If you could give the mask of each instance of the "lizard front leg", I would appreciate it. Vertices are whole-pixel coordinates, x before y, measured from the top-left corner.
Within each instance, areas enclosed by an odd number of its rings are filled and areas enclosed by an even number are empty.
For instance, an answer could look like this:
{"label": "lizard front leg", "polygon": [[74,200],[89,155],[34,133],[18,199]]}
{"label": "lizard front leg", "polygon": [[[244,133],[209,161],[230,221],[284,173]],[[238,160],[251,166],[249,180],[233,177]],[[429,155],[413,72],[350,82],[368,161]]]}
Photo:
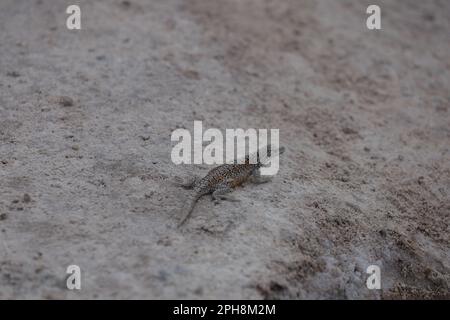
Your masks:
{"label": "lizard front leg", "polygon": [[269,176],[266,177],[262,176],[260,170],[258,169],[252,174],[251,179],[250,181],[255,184],[263,184],[268,182],[271,181],[271,177]]}

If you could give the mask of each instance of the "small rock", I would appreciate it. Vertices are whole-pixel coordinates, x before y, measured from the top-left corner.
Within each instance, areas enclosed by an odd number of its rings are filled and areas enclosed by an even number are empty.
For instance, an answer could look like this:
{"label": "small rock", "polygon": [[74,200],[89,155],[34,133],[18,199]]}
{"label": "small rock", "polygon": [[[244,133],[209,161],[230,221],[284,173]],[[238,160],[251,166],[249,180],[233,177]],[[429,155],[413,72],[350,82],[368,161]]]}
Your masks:
{"label": "small rock", "polygon": [[71,98],[67,96],[58,96],[54,98],[54,101],[60,105],[64,107],[69,107],[74,105],[74,100]]}
{"label": "small rock", "polygon": [[203,295],[203,289],[202,287],[198,287],[198,288],[194,290],[194,294],[199,295]]}
{"label": "small rock", "polygon": [[77,151],[81,148],[77,145],[73,145],[72,148],[72,150]]}
{"label": "small rock", "polygon": [[193,70],[183,70],[182,73],[186,78],[193,80],[198,80],[200,79],[200,75],[197,71]]}
{"label": "small rock", "polygon": [[0,221],[6,220],[8,216],[7,215],[6,213],[2,213],[1,215],[0,213]]}
{"label": "small rock", "polygon": [[356,134],[357,134],[357,131],[353,129],[348,127],[344,127],[342,130],[343,133],[347,135]]}
{"label": "small rock", "polygon": [[127,0],[125,0],[121,2],[121,5],[125,8],[129,8],[131,6],[131,2]]}
{"label": "small rock", "polygon": [[10,77],[14,77],[15,78],[20,77],[20,74],[16,71],[10,71],[9,73],[8,71],[6,75]]}
{"label": "small rock", "polygon": [[65,107],[69,107],[74,105],[74,102],[72,98],[65,96],[61,96],[59,102],[59,104]]}
{"label": "small rock", "polygon": [[435,16],[431,13],[424,13],[422,16],[422,18],[426,21],[433,22],[435,20]]}
{"label": "small rock", "polygon": [[160,270],[158,273],[158,277],[162,282],[166,282],[168,277],[169,277],[169,273],[168,272],[164,270]]}
{"label": "small rock", "polygon": [[31,198],[29,194],[27,193],[25,193],[23,197],[23,201],[24,203],[28,203],[31,202]]}
{"label": "small rock", "polygon": [[34,260],[38,260],[38,259],[42,258],[43,255],[42,252],[38,252],[40,251],[36,252],[36,254],[33,258]]}

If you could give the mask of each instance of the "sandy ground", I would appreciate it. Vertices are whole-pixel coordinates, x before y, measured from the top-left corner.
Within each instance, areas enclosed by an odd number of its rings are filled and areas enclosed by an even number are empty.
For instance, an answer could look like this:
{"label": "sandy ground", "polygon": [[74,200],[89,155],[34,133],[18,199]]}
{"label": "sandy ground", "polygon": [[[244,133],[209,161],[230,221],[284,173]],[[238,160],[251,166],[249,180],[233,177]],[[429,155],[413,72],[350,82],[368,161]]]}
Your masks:
{"label": "sandy ground", "polygon": [[[377,1],[382,11],[382,31],[370,31],[365,27],[367,1],[347,0],[240,0],[78,1],[82,12],[82,31],[70,31],[65,28],[67,1],[37,0],[1,0],[0,5],[0,299],[23,298],[68,299],[89,298],[193,298],[356,299],[450,298],[450,1]],[[193,129],[193,120],[202,120],[205,128],[280,128],[280,141],[286,148],[278,175],[269,184],[248,185],[233,192],[240,202],[223,202],[216,206],[207,198],[202,199],[183,230],[174,228],[190,192],[175,185],[176,178],[206,174],[208,166],[174,165],[170,159],[172,131],[176,128]],[[72,264],[81,266],[82,290],[70,291],[65,288],[66,267]],[[366,289],[367,265],[381,266],[382,290]]]}

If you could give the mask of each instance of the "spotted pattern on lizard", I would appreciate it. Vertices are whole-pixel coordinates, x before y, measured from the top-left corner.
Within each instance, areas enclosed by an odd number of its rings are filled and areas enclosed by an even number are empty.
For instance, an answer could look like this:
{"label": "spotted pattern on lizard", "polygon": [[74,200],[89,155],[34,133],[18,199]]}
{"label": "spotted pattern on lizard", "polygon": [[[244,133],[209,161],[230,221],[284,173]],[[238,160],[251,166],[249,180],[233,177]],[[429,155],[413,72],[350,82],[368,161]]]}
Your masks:
{"label": "spotted pattern on lizard", "polygon": [[210,170],[206,176],[199,180],[194,180],[189,183],[183,185],[183,187],[194,190],[194,193],[188,207],[178,225],[179,228],[185,223],[190,216],[198,200],[204,195],[211,194],[214,201],[218,201],[219,199],[233,201],[239,201],[227,195],[235,188],[252,178],[255,183],[264,183],[269,180],[261,177],[259,169],[266,163],[266,159],[284,152],[284,146],[276,150],[272,150],[271,145],[268,145],[266,155],[262,156],[259,150],[257,153],[257,163],[250,163],[250,157],[247,156],[242,164],[237,163],[231,164],[224,164]]}

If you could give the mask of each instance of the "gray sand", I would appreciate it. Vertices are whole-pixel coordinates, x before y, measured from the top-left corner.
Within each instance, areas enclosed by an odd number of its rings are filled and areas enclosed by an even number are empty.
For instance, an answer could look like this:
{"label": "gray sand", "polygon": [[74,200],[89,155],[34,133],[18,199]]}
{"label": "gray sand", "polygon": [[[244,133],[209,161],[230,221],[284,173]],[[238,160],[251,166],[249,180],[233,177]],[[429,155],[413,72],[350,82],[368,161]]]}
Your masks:
{"label": "gray sand", "polygon": [[[65,28],[67,2],[47,0],[1,0],[0,5],[0,299],[23,298],[63,299],[96,298],[190,298],[195,299],[226,298],[318,298],[347,299],[450,298],[450,1],[378,1],[382,10],[382,31],[369,31],[365,25],[367,3],[355,0],[252,0],[77,1],[82,10],[82,31]],[[281,143],[286,146],[278,175],[270,183],[240,187],[233,195],[242,201],[214,203],[202,198],[184,229],[174,228],[190,192],[175,185],[176,179],[205,174],[209,166],[175,165],[170,161],[171,133],[176,127],[192,130],[194,120],[202,120],[205,128],[280,128]],[[70,291],[65,288],[66,267],[72,264],[81,266],[82,290]],[[382,290],[367,290],[365,268],[372,263],[381,266]]]}

